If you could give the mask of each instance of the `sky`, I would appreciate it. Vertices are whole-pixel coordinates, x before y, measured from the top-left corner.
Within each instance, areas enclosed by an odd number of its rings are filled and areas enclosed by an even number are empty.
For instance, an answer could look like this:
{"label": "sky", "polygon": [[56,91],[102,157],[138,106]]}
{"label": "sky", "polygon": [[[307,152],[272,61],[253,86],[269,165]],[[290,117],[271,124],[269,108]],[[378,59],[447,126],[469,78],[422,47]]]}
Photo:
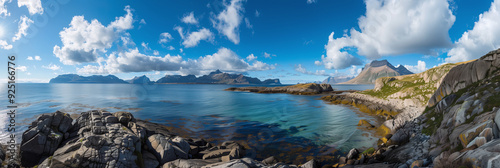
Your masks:
{"label": "sky", "polygon": [[[330,76],[337,77],[356,76],[364,65],[374,60],[386,59],[395,66],[401,65],[416,73],[447,63],[461,62],[478,58],[490,51],[500,47],[500,0],[357,0],[195,0],[139,1],[125,0],[121,1],[29,0],[0,0],[0,52],[5,63],[8,55],[16,55],[17,82],[47,82],[58,75],[72,73],[85,76],[113,74],[123,79],[130,79],[135,76],[146,75],[154,81],[166,75],[203,75],[218,69],[224,72],[243,74],[261,79],[276,78],[287,84],[321,81]],[[7,69],[7,64],[2,62],[0,68]]]}

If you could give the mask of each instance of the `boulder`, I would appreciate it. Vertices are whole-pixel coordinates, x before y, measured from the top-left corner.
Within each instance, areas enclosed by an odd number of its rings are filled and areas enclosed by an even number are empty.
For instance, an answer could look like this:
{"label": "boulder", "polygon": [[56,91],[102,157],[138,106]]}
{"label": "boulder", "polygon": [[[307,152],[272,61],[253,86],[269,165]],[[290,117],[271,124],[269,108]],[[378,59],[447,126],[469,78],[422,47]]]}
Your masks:
{"label": "boulder", "polygon": [[135,120],[132,114],[128,112],[117,112],[113,114],[114,116],[118,118],[118,121],[124,125],[128,125],[128,122],[131,121],[135,121]]}
{"label": "boulder", "polygon": [[163,168],[198,168],[210,164],[214,163],[209,161],[198,159],[178,159],[176,160],[165,163],[162,167]]}
{"label": "boulder", "polygon": [[357,159],[359,155],[359,151],[355,148],[351,149],[348,153],[346,157],[348,159],[346,160]]}
{"label": "boulder", "polygon": [[41,158],[42,159],[52,155],[56,151],[60,144],[64,139],[64,135],[68,130],[71,126],[73,120],[68,114],[57,111],[58,112],[47,114],[43,114],[36,119],[31,125],[22,135],[22,140],[20,150],[21,164],[25,167],[31,167],[36,165],[42,162]]}
{"label": "boulder", "polygon": [[301,166],[299,167],[302,168],[320,168],[320,164],[315,160],[313,159],[307,162]]}
{"label": "boulder", "polygon": [[177,138],[172,139],[161,134],[155,134],[147,138],[146,144],[150,152],[154,154],[160,163],[160,165],[163,165],[164,163],[172,161],[178,159],[188,159],[189,155],[189,152],[190,148],[188,143],[184,140],[180,138],[175,137]]}
{"label": "boulder", "polygon": [[472,150],[469,150],[462,154],[462,156],[458,158],[457,162],[463,164],[468,163],[466,164],[471,164],[471,167],[495,167],[500,164],[500,139],[496,139],[492,141]]}
{"label": "boulder", "polygon": [[211,159],[215,158],[219,158],[223,156],[229,155],[231,153],[232,149],[218,149],[220,150],[215,150],[208,153],[204,155],[203,156],[203,160]]}
{"label": "boulder", "polygon": [[248,158],[244,158],[242,159],[238,159],[232,160],[228,162],[221,162],[207,165],[202,167],[203,168],[252,168],[265,167],[265,165],[252,159]]}
{"label": "boulder", "polygon": [[269,157],[263,160],[262,163],[266,164],[267,165],[271,165],[275,164],[279,162],[274,156],[270,156],[272,157]]}
{"label": "boulder", "polygon": [[144,162],[144,167],[158,167],[159,165],[159,163],[155,155],[147,151],[145,151],[142,153],[142,157]]}

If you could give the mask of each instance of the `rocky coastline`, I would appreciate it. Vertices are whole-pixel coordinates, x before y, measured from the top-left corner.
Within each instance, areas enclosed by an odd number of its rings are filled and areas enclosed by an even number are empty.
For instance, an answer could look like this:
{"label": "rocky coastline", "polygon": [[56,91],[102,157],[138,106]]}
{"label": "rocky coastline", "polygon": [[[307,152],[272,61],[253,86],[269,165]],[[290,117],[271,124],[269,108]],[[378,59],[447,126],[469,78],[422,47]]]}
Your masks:
{"label": "rocky coastline", "polygon": [[[311,83],[308,83],[304,84],[300,84],[288,86],[274,87],[232,87],[224,90],[229,91],[242,91],[246,92],[263,93],[283,93],[301,95],[313,95],[325,93],[330,93],[335,92],[331,86],[330,84],[321,84]],[[351,91],[340,91],[343,92],[353,92]]]}

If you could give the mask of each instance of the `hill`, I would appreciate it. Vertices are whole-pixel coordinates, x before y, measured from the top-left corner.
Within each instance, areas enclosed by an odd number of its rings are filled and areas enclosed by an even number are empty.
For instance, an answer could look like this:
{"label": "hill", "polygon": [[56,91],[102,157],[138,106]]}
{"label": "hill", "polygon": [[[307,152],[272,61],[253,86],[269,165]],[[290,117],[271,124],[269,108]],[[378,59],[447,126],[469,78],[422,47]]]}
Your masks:
{"label": "hill", "polygon": [[343,84],[374,84],[376,80],[377,79],[381,77],[386,77],[399,76],[404,75],[413,74],[412,72],[408,70],[403,66],[401,65],[396,68],[386,60],[383,60],[379,61],[375,60],[368,64],[366,64],[361,73],[353,79],[350,80],[346,82],[340,83]]}
{"label": "hill", "polygon": [[231,74],[222,72],[219,70],[214,71],[209,74],[198,77],[191,75],[184,76],[178,75],[167,75],[159,79],[156,83],[182,83],[203,84],[281,84],[279,79],[268,79],[263,82],[257,78],[248,77],[242,74]]}
{"label": "hill", "polygon": [[50,80],[49,83],[127,83],[127,82],[113,75],[101,76],[103,75],[95,75],[86,77],[74,74],[63,74],[65,75],[60,75]]}

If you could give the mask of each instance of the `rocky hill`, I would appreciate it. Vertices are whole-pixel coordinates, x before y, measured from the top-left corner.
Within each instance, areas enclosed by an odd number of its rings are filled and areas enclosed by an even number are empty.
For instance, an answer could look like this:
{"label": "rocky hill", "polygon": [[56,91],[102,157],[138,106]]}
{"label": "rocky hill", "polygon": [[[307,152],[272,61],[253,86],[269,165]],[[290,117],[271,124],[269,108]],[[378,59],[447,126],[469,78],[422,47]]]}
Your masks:
{"label": "rocky hill", "polygon": [[489,53],[479,59],[455,64],[446,64],[418,74],[394,77],[389,77],[377,79],[375,89],[356,93],[326,96],[322,98],[336,104],[346,104],[354,106],[369,114],[381,116],[387,120],[380,126],[375,127],[385,135],[379,140],[378,148],[373,151],[382,151],[379,159],[391,163],[396,163],[400,166],[409,167],[413,166],[450,167],[495,167],[500,165],[500,152],[498,148],[500,141],[500,49]]}
{"label": "rocky hill", "polygon": [[49,83],[129,83],[113,75],[101,76],[103,75],[95,75],[86,77],[74,74],[63,74],[65,75],[60,75],[50,80]]}
{"label": "rocky hill", "polygon": [[414,74],[408,70],[403,66],[401,65],[396,68],[386,60],[383,60],[379,61],[375,60],[370,63],[365,65],[365,66],[359,75],[352,79],[346,82],[340,83],[343,84],[374,84],[375,80],[381,77],[386,77],[399,76],[403,75]]}
{"label": "rocky hill", "polygon": [[143,75],[138,77],[137,76],[130,80],[128,80],[126,81],[132,84],[150,84],[155,82],[150,81],[150,80],[147,76]]}
{"label": "rocky hill", "polygon": [[156,82],[157,83],[182,83],[203,84],[277,84],[281,84],[278,79],[268,79],[263,82],[257,78],[248,77],[241,74],[231,74],[222,72],[219,70],[214,71],[209,74],[198,77],[192,75],[183,76],[179,75],[167,75]]}

